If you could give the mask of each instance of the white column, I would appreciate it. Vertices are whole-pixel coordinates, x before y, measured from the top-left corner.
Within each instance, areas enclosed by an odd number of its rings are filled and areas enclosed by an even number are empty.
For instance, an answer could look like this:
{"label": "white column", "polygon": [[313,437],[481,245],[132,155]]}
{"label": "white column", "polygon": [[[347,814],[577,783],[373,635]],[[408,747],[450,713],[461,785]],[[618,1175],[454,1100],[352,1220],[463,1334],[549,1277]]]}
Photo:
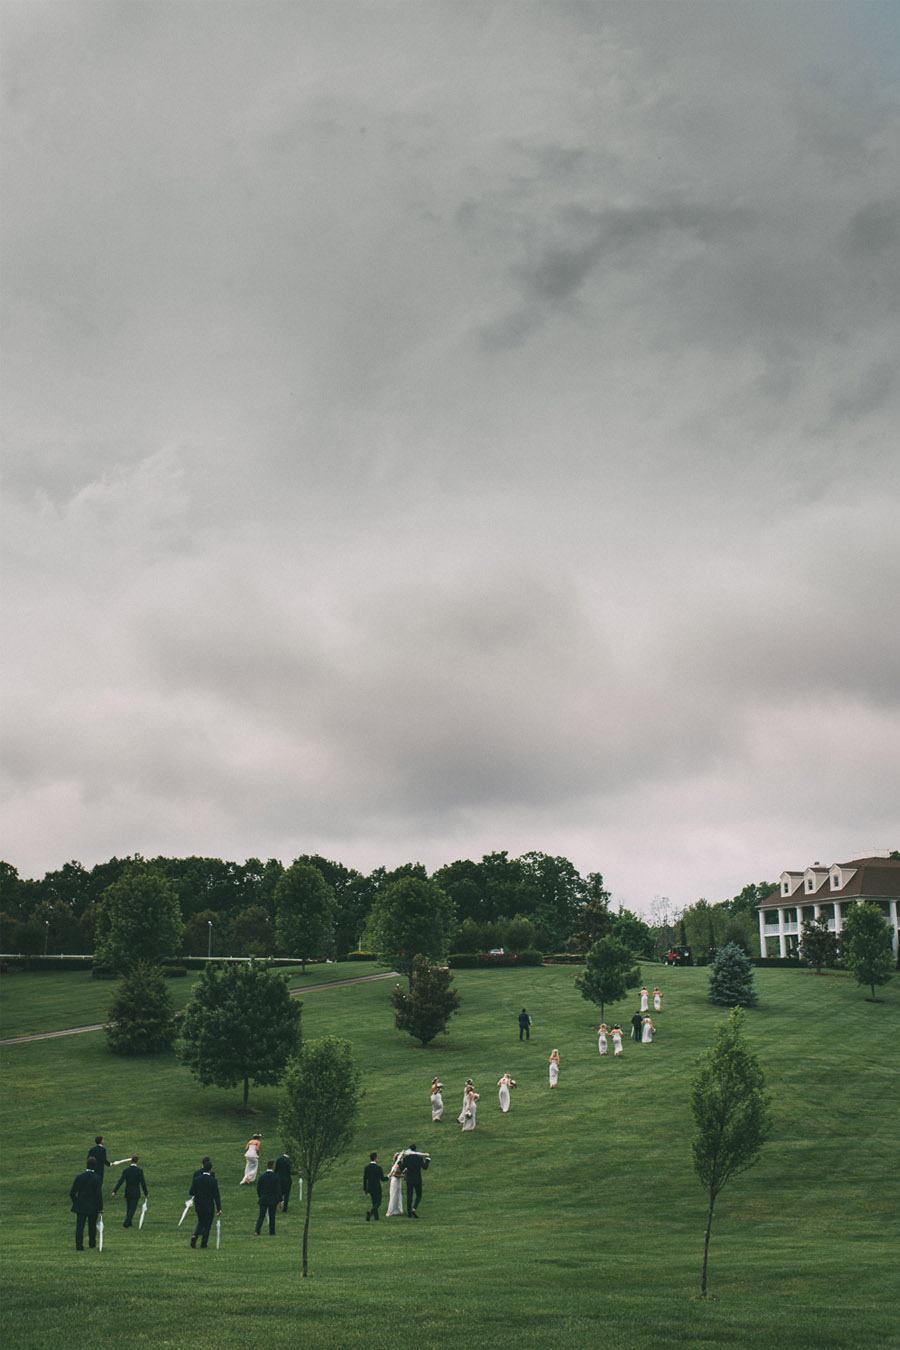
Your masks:
{"label": "white column", "polygon": [[898,901],[893,899],[890,903],[890,916],[891,930],[892,948],[896,958],[898,951]]}
{"label": "white column", "polygon": [[814,911],[814,920],[818,921],[820,917],[821,907],[818,903],[815,903],[813,907]]}
{"label": "white column", "polygon": [[779,953],[781,958],[787,957],[787,946],[785,930],[785,911],[783,907],[779,907],[778,912],[778,925]]}
{"label": "white column", "polygon": [[764,959],[767,955],[766,933],[765,916],[765,910],[759,909],[758,914],[760,949],[760,956]]}

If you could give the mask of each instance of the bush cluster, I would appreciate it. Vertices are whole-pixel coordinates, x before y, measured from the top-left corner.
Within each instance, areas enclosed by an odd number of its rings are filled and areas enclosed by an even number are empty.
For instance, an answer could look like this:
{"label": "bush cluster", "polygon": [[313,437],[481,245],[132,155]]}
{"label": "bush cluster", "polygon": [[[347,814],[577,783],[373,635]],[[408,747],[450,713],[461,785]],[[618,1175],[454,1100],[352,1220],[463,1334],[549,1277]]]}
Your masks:
{"label": "bush cluster", "polygon": [[548,955],[543,958],[544,964],[576,964],[581,965],[585,963],[585,955],[582,953],[557,953]]}
{"label": "bush cluster", "polygon": [[372,952],[361,950],[348,952],[346,958],[349,961],[377,961],[377,955]]}
{"label": "bush cluster", "polygon": [[465,969],[481,967],[507,967],[540,966],[544,960],[542,953],[535,949],[527,949],[518,953],[505,953],[501,955],[486,953],[453,953],[447,959],[450,969]]}

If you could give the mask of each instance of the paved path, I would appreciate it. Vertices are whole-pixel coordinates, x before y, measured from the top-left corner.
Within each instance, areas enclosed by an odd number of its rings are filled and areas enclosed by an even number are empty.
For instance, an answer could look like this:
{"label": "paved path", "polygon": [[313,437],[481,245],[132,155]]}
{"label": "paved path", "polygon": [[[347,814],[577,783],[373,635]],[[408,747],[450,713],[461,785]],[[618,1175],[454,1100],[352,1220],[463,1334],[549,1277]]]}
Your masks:
{"label": "paved path", "polygon": [[[104,1029],[106,1023],[96,1023],[54,1031],[29,1034],[0,1040],[0,1048],[14,1045],[83,1034]],[[373,974],[295,988],[290,991],[291,997],[297,997],[308,993],[388,979],[398,979],[402,978],[397,972],[391,971],[381,974]]]}

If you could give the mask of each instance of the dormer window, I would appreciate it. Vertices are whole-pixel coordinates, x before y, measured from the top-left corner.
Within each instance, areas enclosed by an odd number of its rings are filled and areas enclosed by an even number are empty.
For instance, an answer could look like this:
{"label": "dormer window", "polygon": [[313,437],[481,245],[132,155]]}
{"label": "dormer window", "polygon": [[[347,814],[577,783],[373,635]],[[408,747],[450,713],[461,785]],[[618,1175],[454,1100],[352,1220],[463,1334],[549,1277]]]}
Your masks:
{"label": "dormer window", "polygon": [[842,879],[840,873],[833,873],[831,876],[831,884],[832,890],[841,889]]}
{"label": "dormer window", "polygon": [[814,889],[814,878],[806,878],[806,892],[811,893]]}
{"label": "dormer window", "polygon": [[790,896],[790,882],[786,880],[782,882],[782,896]]}

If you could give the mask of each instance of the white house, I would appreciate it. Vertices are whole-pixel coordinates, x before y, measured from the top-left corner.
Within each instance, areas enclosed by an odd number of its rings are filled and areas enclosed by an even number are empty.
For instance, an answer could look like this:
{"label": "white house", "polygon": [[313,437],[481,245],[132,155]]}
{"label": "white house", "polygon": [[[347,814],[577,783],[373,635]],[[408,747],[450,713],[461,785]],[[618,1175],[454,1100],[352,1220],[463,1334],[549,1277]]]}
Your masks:
{"label": "white house", "polygon": [[802,871],[786,871],[781,874],[778,890],[758,906],[760,956],[769,955],[769,943],[779,942],[777,955],[784,957],[796,955],[803,923],[824,914],[827,918],[829,928],[839,936],[850,905],[863,902],[874,903],[880,907],[890,928],[894,955],[898,953],[898,928],[900,904],[900,860],[875,857],[868,857],[825,866],[816,862]]}

